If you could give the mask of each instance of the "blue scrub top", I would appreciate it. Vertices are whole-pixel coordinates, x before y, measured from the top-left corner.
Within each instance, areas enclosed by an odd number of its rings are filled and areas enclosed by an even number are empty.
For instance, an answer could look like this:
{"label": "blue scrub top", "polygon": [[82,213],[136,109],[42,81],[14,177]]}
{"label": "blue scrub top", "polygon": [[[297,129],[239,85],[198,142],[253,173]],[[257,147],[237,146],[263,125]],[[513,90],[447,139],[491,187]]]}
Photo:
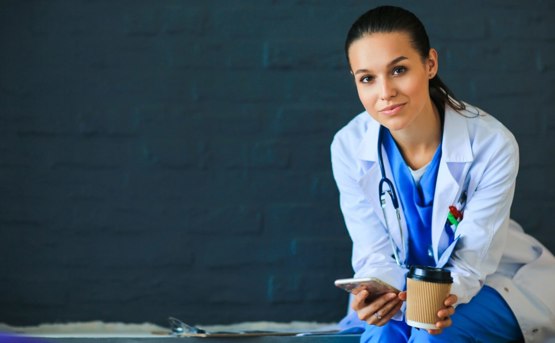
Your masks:
{"label": "blue scrub top", "polygon": [[433,158],[422,177],[419,185],[417,185],[400,151],[389,130],[384,127],[383,138],[383,144],[389,160],[397,193],[403,209],[408,229],[408,251],[406,265],[416,265],[435,266],[435,262],[432,251],[431,229],[432,225],[432,213],[434,196],[441,155],[441,144],[439,145]]}

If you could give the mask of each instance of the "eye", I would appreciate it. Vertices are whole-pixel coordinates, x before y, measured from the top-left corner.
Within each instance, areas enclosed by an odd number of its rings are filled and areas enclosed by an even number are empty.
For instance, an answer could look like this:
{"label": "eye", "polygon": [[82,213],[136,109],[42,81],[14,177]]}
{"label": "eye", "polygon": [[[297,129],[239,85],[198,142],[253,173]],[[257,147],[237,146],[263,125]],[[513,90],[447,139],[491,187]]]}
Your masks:
{"label": "eye", "polygon": [[374,80],[374,77],[373,76],[365,75],[366,76],[362,76],[359,80],[360,83],[369,83]]}
{"label": "eye", "polygon": [[407,70],[407,68],[403,66],[398,66],[392,69],[394,70],[392,71],[393,75],[399,75],[405,73]]}

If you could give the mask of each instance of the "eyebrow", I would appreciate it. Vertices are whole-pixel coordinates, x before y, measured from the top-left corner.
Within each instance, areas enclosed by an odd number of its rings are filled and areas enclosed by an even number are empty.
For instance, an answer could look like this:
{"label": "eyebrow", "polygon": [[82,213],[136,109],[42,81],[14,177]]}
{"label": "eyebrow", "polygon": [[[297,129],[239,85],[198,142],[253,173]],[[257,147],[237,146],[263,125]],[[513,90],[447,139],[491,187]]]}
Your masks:
{"label": "eyebrow", "polygon": [[[389,67],[403,60],[409,59],[405,56],[400,56],[394,59],[386,65]],[[369,71],[368,69],[358,69],[354,74],[356,75],[360,73],[365,73]]]}

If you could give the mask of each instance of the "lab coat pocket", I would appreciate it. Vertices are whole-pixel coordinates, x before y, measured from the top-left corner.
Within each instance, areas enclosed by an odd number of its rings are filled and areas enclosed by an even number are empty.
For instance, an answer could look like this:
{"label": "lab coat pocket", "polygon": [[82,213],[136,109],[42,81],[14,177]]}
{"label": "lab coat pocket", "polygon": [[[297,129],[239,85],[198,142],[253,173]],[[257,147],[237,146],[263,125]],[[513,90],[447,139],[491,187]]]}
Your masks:
{"label": "lab coat pocket", "polygon": [[460,234],[459,236],[455,237],[453,241],[443,252],[438,260],[437,264],[436,265],[437,268],[443,268],[448,261],[453,252],[454,249],[457,243],[460,238]]}

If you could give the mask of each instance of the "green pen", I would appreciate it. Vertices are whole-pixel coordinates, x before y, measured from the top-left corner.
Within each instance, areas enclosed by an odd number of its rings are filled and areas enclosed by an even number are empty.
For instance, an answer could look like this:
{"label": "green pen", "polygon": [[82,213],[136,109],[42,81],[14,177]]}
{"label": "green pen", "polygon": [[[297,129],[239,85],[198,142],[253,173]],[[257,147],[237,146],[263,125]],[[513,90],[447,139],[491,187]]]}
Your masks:
{"label": "green pen", "polygon": [[451,224],[455,226],[455,228],[457,227],[459,223],[452,213],[450,212],[448,212],[448,219]]}

